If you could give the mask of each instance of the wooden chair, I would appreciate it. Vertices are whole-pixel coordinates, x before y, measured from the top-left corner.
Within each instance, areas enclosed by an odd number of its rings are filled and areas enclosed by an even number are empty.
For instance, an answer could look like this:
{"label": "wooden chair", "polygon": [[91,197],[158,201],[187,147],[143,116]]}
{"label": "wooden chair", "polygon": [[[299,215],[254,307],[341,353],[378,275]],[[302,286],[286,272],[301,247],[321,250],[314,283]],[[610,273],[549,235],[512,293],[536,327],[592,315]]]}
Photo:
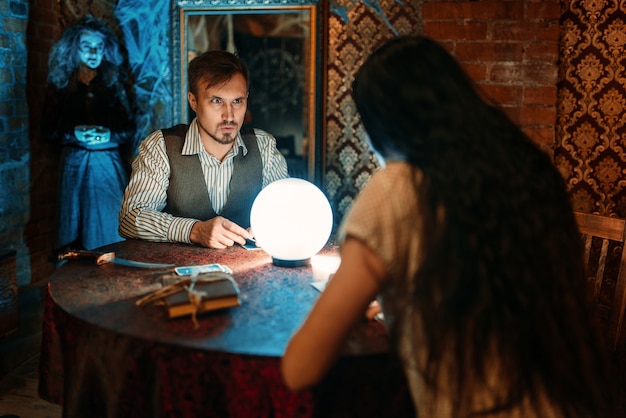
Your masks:
{"label": "wooden chair", "polygon": [[589,283],[592,289],[594,301],[597,305],[601,323],[605,328],[604,330],[607,342],[613,351],[623,351],[626,334],[625,324],[626,294],[626,220],[617,218],[579,212],[574,212],[584,245],[585,264],[587,271]]}

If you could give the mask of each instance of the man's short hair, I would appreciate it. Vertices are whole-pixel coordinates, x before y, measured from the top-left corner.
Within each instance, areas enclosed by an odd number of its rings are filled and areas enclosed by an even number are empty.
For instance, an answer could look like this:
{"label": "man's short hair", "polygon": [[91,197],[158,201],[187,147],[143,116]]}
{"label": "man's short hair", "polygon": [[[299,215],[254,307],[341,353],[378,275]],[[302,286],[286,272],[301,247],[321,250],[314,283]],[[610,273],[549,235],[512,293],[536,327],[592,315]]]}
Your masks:
{"label": "man's short hair", "polygon": [[205,89],[228,82],[237,72],[243,76],[249,90],[249,72],[247,66],[244,61],[234,54],[223,50],[210,50],[196,57],[189,63],[188,70],[188,86],[190,92],[196,95],[201,82],[206,83]]}

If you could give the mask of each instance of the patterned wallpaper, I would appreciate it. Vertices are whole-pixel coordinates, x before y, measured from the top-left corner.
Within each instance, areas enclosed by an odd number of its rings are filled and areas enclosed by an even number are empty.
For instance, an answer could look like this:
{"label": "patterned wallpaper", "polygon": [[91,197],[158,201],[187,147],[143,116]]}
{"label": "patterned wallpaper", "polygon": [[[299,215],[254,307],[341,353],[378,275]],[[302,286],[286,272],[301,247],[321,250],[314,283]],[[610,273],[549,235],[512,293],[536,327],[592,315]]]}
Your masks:
{"label": "patterned wallpaper", "polygon": [[[576,210],[626,217],[626,151],[624,143],[626,132],[626,2],[618,0],[561,0],[561,28],[556,137],[554,152],[555,163],[565,177]],[[422,33],[422,0],[329,0],[331,11],[329,15],[328,76],[326,165],[324,186],[333,207],[336,224],[340,221],[363,186],[379,166],[363,141],[365,135],[350,95],[350,88],[355,72],[370,53],[387,40],[397,35]],[[89,11],[98,16],[111,17],[119,0],[58,0],[60,4],[60,22],[62,26]],[[139,0],[124,0],[125,5],[136,8],[145,3]],[[152,120],[144,130],[149,131],[155,124]],[[170,12],[160,6],[162,15]]]}
{"label": "patterned wallpaper", "polygon": [[626,2],[620,1],[562,0],[560,54],[557,111],[557,141],[554,154],[556,164],[565,178],[576,210],[626,218],[626,104]]}
{"label": "patterned wallpaper", "polygon": [[[561,0],[561,29],[556,132],[554,151],[555,162],[565,179],[576,210],[626,218],[626,2],[617,0],[598,1],[592,0]],[[349,88],[355,72],[369,53],[394,34],[380,16],[381,9],[398,34],[421,33],[421,1],[406,1],[403,6],[392,0],[381,0],[379,10],[354,0],[336,0],[340,8],[349,10],[347,14],[331,14],[329,24],[330,35],[328,75],[327,128],[326,189],[338,218],[344,215],[358,192],[378,167],[377,163],[362,140],[364,133],[349,94]],[[414,9],[409,13],[405,13],[407,7]]]}
{"label": "patterned wallpaper", "polygon": [[[331,202],[335,216],[335,224],[339,223],[351,205],[355,197],[379,166],[364,141],[365,134],[351,96],[351,86],[355,73],[367,57],[386,41],[398,35],[416,34],[421,33],[421,8],[422,0],[406,0],[401,4],[394,0],[380,0],[380,9],[369,6],[372,2],[358,2],[354,0],[336,0],[337,5],[345,14],[330,13],[329,20],[328,75],[326,168],[325,177],[325,190]],[[382,10],[389,24],[380,15]]]}

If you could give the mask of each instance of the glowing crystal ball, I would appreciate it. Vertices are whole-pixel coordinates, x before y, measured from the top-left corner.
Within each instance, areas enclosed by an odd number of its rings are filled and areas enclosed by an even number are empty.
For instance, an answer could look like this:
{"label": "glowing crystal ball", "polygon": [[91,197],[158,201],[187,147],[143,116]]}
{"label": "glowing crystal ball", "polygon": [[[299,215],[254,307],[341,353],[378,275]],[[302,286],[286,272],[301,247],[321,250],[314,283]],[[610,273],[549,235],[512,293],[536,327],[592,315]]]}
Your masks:
{"label": "glowing crystal ball", "polygon": [[284,266],[297,266],[308,265],[311,257],[319,252],[327,242],[331,234],[333,222],[333,214],[328,200],[322,191],[312,183],[298,178],[288,178],[271,183],[260,192],[253,203],[251,211],[251,226],[257,245],[273,257],[274,264]]}

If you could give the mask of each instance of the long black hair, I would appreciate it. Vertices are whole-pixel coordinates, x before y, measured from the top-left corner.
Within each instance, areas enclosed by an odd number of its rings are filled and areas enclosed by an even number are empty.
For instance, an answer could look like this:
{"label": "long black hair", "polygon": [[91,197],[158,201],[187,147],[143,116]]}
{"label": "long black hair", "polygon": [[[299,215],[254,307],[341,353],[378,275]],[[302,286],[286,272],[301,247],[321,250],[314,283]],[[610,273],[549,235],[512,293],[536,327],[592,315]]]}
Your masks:
{"label": "long black hair", "polygon": [[[564,417],[601,417],[611,399],[604,385],[608,380],[604,353],[590,323],[592,315],[586,294],[580,239],[563,179],[547,154],[539,149],[499,108],[485,100],[456,60],[437,42],[420,36],[395,38],[373,54],[359,71],[353,85],[353,96],[373,148],[384,156],[400,157],[423,173],[422,182],[415,182],[419,213],[420,249],[420,267],[414,277],[401,277],[390,285],[407,291],[390,306],[394,317],[399,319],[391,328],[397,343],[401,328],[419,323],[426,340],[427,359],[418,364],[419,371],[435,394],[443,384],[453,396],[454,417],[465,417],[504,410],[530,399],[538,410],[542,392],[560,409]],[[472,382],[488,388],[497,359],[497,405],[486,411],[472,411]]]}

